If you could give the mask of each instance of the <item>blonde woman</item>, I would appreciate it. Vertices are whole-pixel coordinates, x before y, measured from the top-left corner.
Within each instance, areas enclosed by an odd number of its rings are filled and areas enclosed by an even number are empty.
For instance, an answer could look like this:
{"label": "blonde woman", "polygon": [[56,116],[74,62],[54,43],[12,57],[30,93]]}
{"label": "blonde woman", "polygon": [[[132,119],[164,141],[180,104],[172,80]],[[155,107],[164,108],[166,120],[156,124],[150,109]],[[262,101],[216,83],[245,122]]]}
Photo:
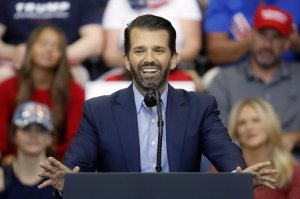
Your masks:
{"label": "blonde woman", "polygon": [[229,126],[229,132],[232,139],[239,144],[243,152],[244,159],[249,167],[259,162],[270,161],[272,165],[278,172],[276,176],[276,189],[274,190],[263,187],[256,188],[254,193],[255,195],[255,199],[264,199],[268,198],[285,199],[300,198],[300,168],[292,156],[283,146],[281,135],[281,125],[273,108],[266,100],[255,97],[245,99],[237,103],[233,108],[230,115]]}

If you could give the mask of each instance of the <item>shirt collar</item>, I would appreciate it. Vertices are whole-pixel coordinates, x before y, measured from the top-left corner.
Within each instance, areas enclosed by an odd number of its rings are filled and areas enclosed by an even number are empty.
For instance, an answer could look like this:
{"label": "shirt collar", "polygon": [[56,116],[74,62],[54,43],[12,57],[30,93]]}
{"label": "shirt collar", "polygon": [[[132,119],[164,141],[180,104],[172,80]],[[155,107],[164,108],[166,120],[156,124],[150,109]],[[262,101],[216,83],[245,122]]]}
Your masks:
{"label": "shirt collar", "polygon": [[[284,62],[283,62],[276,73],[275,74],[273,78],[272,77],[272,82],[282,79],[284,79],[290,77],[290,71],[286,63]],[[246,63],[242,65],[247,76],[248,80],[254,80],[261,79],[255,75],[250,64],[251,63]]]}
{"label": "shirt collar", "polygon": [[[134,84],[133,85],[133,91],[134,95],[135,103],[137,114],[138,114],[143,106],[146,107],[145,103],[144,102],[144,96],[139,92]],[[166,110],[167,102],[168,87],[168,83],[165,87],[165,88],[161,96],[162,104],[162,109],[165,110]]]}

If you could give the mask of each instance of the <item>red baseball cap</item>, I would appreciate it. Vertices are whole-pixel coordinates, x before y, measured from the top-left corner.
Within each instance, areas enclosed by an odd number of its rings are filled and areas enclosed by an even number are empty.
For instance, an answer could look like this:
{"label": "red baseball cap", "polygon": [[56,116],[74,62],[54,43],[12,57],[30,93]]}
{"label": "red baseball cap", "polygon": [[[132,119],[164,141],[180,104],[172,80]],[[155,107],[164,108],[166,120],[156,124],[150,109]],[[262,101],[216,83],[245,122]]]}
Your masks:
{"label": "red baseball cap", "polygon": [[275,29],[279,31],[282,35],[287,36],[292,32],[292,15],[289,13],[275,6],[259,6],[256,11],[254,18],[253,27],[255,29],[259,29],[267,27],[270,27]]}

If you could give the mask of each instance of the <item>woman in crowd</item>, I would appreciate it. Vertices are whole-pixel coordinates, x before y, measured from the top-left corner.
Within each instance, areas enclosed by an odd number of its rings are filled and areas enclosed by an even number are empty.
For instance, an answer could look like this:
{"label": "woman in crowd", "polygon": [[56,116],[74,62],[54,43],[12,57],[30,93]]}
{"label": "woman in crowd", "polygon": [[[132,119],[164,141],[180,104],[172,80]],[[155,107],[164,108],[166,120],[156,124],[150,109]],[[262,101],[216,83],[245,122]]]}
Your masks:
{"label": "woman in crowd", "polygon": [[70,141],[77,129],[81,115],[81,111],[84,100],[84,92],[82,88],[73,81],[68,64],[66,54],[66,40],[64,34],[57,26],[49,24],[43,24],[33,31],[29,37],[27,47],[25,58],[22,66],[17,76],[11,78],[5,81],[0,84],[0,91],[1,95],[0,102],[0,151],[3,157],[14,152],[8,138],[9,126],[15,107],[20,104],[27,101],[33,101],[43,103],[49,106],[53,114],[54,136],[53,148],[57,158],[62,159],[64,151],[66,150]]}
{"label": "woman in crowd", "polygon": [[248,98],[237,103],[233,108],[230,116],[229,127],[230,137],[239,144],[243,152],[244,157],[247,164],[249,166],[253,165],[259,162],[270,161],[273,167],[277,170],[276,181],[276,189],[274,190],[262,187],[256,188],[254,192],[255,196],[255,199],[264,199],[268,198],[285,199],[299,198],[300,194],[300,168],[293,157],[283,146],[280,123],[272,106],[265,100],[256,97],[254,98]]}
{"label": "woman in crowd", "polygon": [[50,111],[46,105],[32,102],[29,102],[22,104],[17,108],[13,117],[12,134],[11,134],[13,142],[17,145],[17,153],[16,157],[11,164],[0,169],[0,199],[18,199],[22,198],[31,199],[49,199],[53,198],[52,193],[54,188],[47,188],[40,191],[36,186],[41,183],[42,179],[37,174],[42,171],[39,165],[41,161],[47,160],[47,148],[51,146],[53,129]]}

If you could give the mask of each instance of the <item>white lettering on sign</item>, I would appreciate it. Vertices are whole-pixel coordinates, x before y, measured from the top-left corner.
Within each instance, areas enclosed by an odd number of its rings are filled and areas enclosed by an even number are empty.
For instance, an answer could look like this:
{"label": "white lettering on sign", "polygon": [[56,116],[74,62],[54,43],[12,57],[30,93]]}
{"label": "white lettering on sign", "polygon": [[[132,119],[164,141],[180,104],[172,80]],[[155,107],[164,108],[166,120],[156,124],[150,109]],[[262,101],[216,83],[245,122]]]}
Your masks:
{"label": "white lettering on sign", "polygon": [[66,1],[59,2],[55,1],[51,1],[49,2],[44,3],[26,2],[18,2],[15,6],[14,20],[15,19],[42,19],[61,18],[65,18],[69,17],[69,11],[71,7],[70,2]]}

